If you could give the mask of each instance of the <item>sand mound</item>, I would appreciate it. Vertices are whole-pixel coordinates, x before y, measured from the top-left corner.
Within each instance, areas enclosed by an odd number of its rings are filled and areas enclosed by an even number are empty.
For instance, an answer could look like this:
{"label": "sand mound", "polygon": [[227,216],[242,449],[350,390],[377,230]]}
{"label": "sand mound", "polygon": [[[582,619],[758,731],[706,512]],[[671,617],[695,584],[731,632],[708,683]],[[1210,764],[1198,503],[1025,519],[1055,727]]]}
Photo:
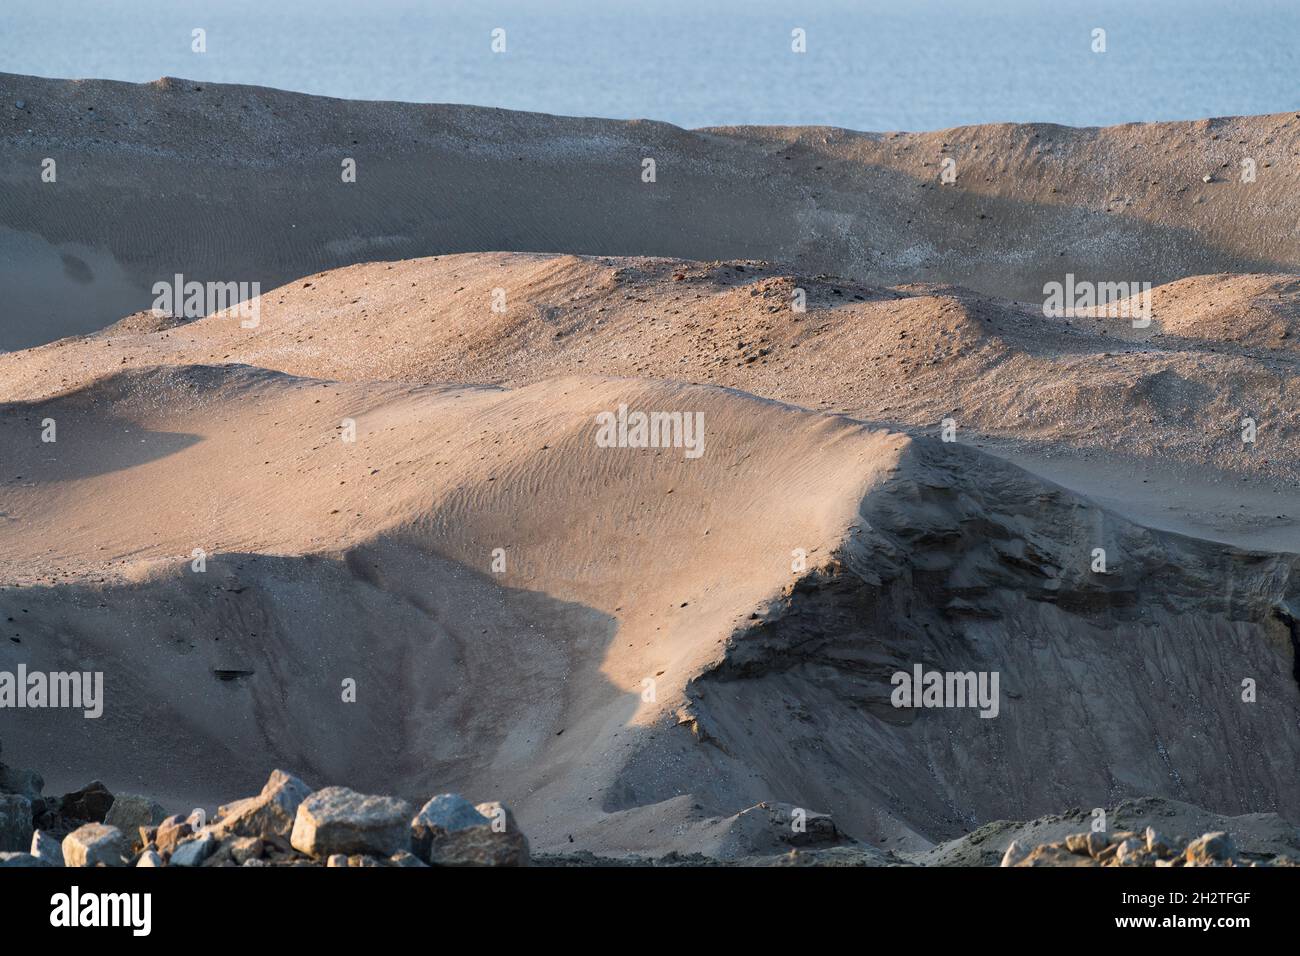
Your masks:
{"label": "sand mound", "polygon": [[[492,383],[515,387],[565,375],[599,373],[709,382],[926,436],[941,434],[947,421],[957,441],[987,448],[1149,524],[1245,546],[1300,551],[1300,462],[1293,437],[1300,432],[1300,412],[1287,397],[1299,387],[1295,351],[1265,347],[1238,322],[1233,338],[1212,332],[1203,298],[1187,294],[1188,287],[1215,286],[1216,316],[1261,315],[1280,330],[1287,306],[1267,289],[1288,289],[1294,278],[1190,279],[1156,291],[1152,326],[1136,330],[1129,319],[1079,316],[1049,320],[1038,310],[953,287],[924,284],[881,288],[823,274],[802,274],[773,264],[497,253],[359,265],[312,275],[261,295],[259,325],[251,330],[231,311],[160,332],[130,325],[0,358],[0,399],[47,396],[123,368],[178,364],[237,362],[308,377],[360,381]],[[1254,442],[1243,440],[1252,421]]]}
{"label": "sand mound", "polygon": [[1211,342],[1229,343],[1241,349],[1251,349],[1264,356],[1300,352],[1300,280],[1293,276],[1261,275],[1219,275],[1187,278],[1153,290],[1153,313],[1165,335]]}
{"label": "sand mound", "polygon": [[[93,774],[118,787],[129,767],[160,800],[202,803],[264,777],[268,761],[329,781],[420,796],[432,786],[501,794],[539,845],[637,853],[723,844],[719,821],[770,798],[832,812],[849,837],[917,849],[988,820],[1147,792],[1238,810],[1294,811],[1295,742],[1279,731],[1295,720],[1294,619],[1300,609],[1295,556],[1251,554],[1143,530],[975,450],[902,436],[713,387],[573,377],[506,390],[322,381],[240,366],[131,370],[5,414],[5,445],[15,450],[0,533],[0,611],[9,622],[0,668],[103,670],[108,708],[96,722],[67,712],[17,711],[10,745],[19,763],[40,763],[55,790]],[[971,711],[900,712],[889,706],[888,673],[912,664],[1003,674],[1002,719],[987,722]],[[705,449],[600,447],[595,415],[619,407],[702,414]],[[1258,704],[1240,702],[1243,677],[1258,682]],[[1093,547],[1108,549],[1108,573],[1092,573]],[[38,422],[56,420],[58,442],[41,443]],[[205,752],[208,761],[176,763],[173,752]],[[356,681],[356,703],[342,701],[347,679]],[[1234,773],[1221,773],[1221,754],[1233,753]]]}

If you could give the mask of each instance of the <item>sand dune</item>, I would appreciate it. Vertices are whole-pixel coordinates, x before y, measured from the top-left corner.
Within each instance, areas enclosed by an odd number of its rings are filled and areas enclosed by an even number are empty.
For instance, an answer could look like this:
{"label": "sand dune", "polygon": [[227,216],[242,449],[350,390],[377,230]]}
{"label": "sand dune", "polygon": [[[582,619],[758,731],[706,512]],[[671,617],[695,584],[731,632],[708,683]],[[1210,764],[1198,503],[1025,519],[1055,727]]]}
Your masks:
{"label": "sand dune", "polygon": [[[0,75],[0,102],[10,103],[0,164],[1,340],[0,371],[0,668],[103,670],[107,702],[102,719],[59,710],[7,713],[5,760],[42,769],[54,793],[94,778],[176,804],[217,805],[287,766],[310,781],[425,799],[433,788],[509,802],[539,852],[745,857],[771,851],[770,807],[786,803],[827,813],[873,862],[978,862],[1022,831],[1009,823],[961,840],[990,821],[1039,817],[1075,833],[1083,809],[1157,797],[1198,828],[1241,813],[1299,819],[1300,496],[1296,401],[1300,117],[1289,115],[1093,129],[1006,125],[907,135],[804,129],[698,130],[456,107],[350,103],[246,87],[55,81]],[[1001,675],[997,720],[969,708],[901,709],[891,704],[892,675],[917,667]],[[1150,326],[1085,311],[1045,318],[1041,287],[1068,275],[1156,283]],[[197,318],[150,313],[153,282],[187,278],[263,282],[254,328],[228,310]],[[600,417],[622,409],[701,418],[700,445],[607,447]],[[1254,819],[1272,845],[1295,836],[1283,818]],[[39,182],[41,158],[58,154],[58,182]],[[1244,154],[1257,161],[1254,183],[1235,175]],[[359,159],[356,184],[338,178],[346,156]],[[956,183],[938,178],[946,156],[957,159]],[[641,182],[644,157],[656,158],[657,181]]]}
{"label": "sand dune", "polygon": [[[1247,553],[1144,530],[978,451],[893,433],[716,388],[611,379],[559,378],[516,389],[450,389],[301,379],[242,366],[180,366],[122,373],[4,416],[17,474],[6,483],[3,610],[16,637],[0,653],[4,665],[104,670],[110,706],[101,720],[19,711],[10,749],[70,786],[87,773],[124,785],[121,741],[143,741],[128,765],[153,791],[196,802],[259,778],[269,759],[316,777],[421,791],[437,784],[508,797],[543,848],[577,837],[599,850],[687,849],[718,819],[774,796],[830,810],[852,836],[919,848],[983,821],[1143,791],[1241,812],[1266,808],[1293,814],[1294,748],[1274,731],[1294,708],[1293,641],[1298,557]],[[888,674],[911,663],[1002,672],[1007,699],[994,728],[970,711],[901,716],[889,706]],[[702,412],[708,452],[693,461],[679,449],[599,448],[594,414],[624,403],[633,408]],[[31,420],[59,421],[60,442],[42,445]],[[170,759],[177,750],[209,754],[197,773]],[[1241,677],[1258,681],[1260,703],[1238,703]],[[1107,575],[1088,570],[1094,546],[1112,554]],[[340,701],[344,678],[358,681],[358,703]],[[204,573],[192,571],[194,547],[210,554]],[[505,573],[491,573],[494,548],[505,548]],[[809,570],[792,571],[795,548],[808,553]],[[339,436],[345,418],[356,421],[356,443]]]}
{"label": "sand dune", "polygon": [[[1135,330],[1130,320],[1106,317],[1043,318],[1042,310],[948,286],[916,285],[884,288],[757,263],[491,253],[365,264],[303,278],[261,296],[260,326],[249,331],[230,313],[182,325],[140,313],[98,334],[0,358],[7,398],[54,393],[123,367],[234,361],[296,374],[342,380],[527,384],[549,377],[595,373],[708,382],[922,434],[937,435],[949,419],[960,441],[985,447],[1077,490],[1104,495],[1137,520],[1234,544],[1300,551],[1299,410],[1290,396],[1300,384],[1292,331],[1298,322],[1293,277],[1260,275],[1191,277],[1153,290],[1151,326]],[[1256,422],[1255,442],[1242,442],[1244,419]],[[791,309],[796,288],[806,295],[806,312]],[[503,311],[492,312],[493,292],[501,289]],[[1139,486],[1127,495],[1116,493],[1115,483]]]}

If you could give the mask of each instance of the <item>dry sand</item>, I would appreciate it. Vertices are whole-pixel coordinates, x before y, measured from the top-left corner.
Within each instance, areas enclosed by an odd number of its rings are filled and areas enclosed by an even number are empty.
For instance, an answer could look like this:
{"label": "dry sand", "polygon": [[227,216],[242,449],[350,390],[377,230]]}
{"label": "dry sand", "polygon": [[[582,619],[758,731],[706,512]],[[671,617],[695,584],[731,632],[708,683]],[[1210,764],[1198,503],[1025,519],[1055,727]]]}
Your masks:
{"label": "dry sand", "polygon": [[[745,809],[772,799],[832,813],[841,832],[894,853],[983,860],[984,850],[930,848],[987,824],[1158,796],[1229,816],[1266,813],[1289,840],[1298,819],[1300,551],[1298,420],[1300,117],[1287,115],[1092,130],[1002,125],[914,135],[766,129],[701,131],[452,107],[349,103],[244,87],[51,81],[0,75],[3,332],[0,360],[0,668],[105,670],[105,717],[36,710],[6,714],[5,759],[42,768],[55,793],[94,778],[171,801],[212,805],[259,786],[273,764],[309,779],[423,798],[436,788],[510,802],[539,851],[740,856],[766,848]],[[901,711],[889,706],[890,674],[913,666],[1001,674],[1001,714],[989,721],[968,710]],[[1150,328],[1100,316],[1043,317],[1041,285],[1066,274],[1158,283]],[[173,274],[264,282],[257,329],[226,313],[190,321],[145,313],[151,284]],[[619,407],[704,414],[706,451],[599,447],[595,415]],[[1256,183],[1230,176],[1243,151],[1258,158]],[[41,156],[61,155],[57,185],[37,181]],[[339,157],[358,156],[358,183],[339,183]],[[958,183],[937,181],[942,156],[958,158]],[[644,155],[657,157],[658,182],[640,182]],[[1258,421],[1257,442],[1241,442],[1244,416]],[[343,679],[357,680],[357,703],[340,701]]]}

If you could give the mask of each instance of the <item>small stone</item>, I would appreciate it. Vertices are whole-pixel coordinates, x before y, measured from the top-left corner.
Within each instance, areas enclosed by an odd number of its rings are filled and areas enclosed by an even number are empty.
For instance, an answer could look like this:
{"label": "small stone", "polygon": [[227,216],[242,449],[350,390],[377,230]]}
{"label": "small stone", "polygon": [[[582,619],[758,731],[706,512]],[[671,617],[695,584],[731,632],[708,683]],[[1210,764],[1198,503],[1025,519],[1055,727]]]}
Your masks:
{"label": "small stone", "polygon": [[1207,184],[1213,181],[1213,176],[1210,174],[1206,174],[1202,176],[1202,182]]}
{"label": "small stone", "polygon": [[427,865],[411,852],[400,850],[388,859],[389,866],[400,867],[427,867]]}
{"label": "small stone", "polygon": [[27,852],[31,844],[33,833],[32,803],[28,798],[20,794],[7,794],[0,794],[0,852]]}
{"label": "small stone", "polygon": [[238,837],[228,842],[230,858],[238,865],[242,865],[250,859],[260,858],[263,852],[263,843],[260,837]]}
{"label": "small stone", "polygon": [[346,868],[348,865],[348,857],[343,854],[333,854],[329,856],[326,864],[327,868]]}
{"label": "small stone", "polygon": [[166,818],[159,824],[152,840],[159,852],[165,855],[172,853],[181,842],[193,833],[193,828],[178,814]]}
{"label": "small stone", "polygon": [[162,856],[157,852],[153,850],[146,850],[140,857],[135,865],[138,867],[162,867],[164,864]]}
{"label": "small stone", "polygon": [[1096,860],[1107,848],[1110,844],[1109,838],[1104,832],[1090,831],[1087,835],[1087,847],[1089,855]]}
{"label": "small stone", "polygon": [[62,846],[65,865],[70,867],[123,866],[128,849],[125,838],[117,828],[100,823],[87,823],[65,837]]}
{"label": "small stone", "polygon": [[33,835],[30,852],[33,855],[48,861],[52,865],[60,867],[64,865],[63,851],[61,842],[44,831],[36,830]]}
{"label": "small stone", "polygon": [[1145,847],[1144,842],[1134,838],[1128,838],[1119,843],[1115,856],[1116,862],[1121,865],[1141,865]]}
{"label": "small stone", "polygon": [[218,841],[209,830],[204,832],[178,845],[171,854],[169,862],[173,866],[196,867],[202,865],[217,847]]}
{"label": "small stone", "polygon": [[318,859],[337,854],[372,854],[385,857],[410,847],[411,837],[410,827],[411,806],[405,801],[389,797],[363,795],[344,787],[329,787],[307,796],[298,807],[290,841],[294,849]]}
{"label": "small stone", "polygon": [[1070,852],[1080,855],[1092,856],[1089,847],[1089,834],[1085,833],[1067,835],[1065,842],[1066,849]]}
{"label": "small stone", "polygon": [[114,799],[103,821],[107,825],[116,827],[124,833],[138,834],[140,828],[155,826],[168,816],[161,805],[143,796],[128,794],[118,794]]}
{"label": "small stone", "polygon": [[23,100],[17,100],[14,107],[20,110],[24,110],[28,104]]}

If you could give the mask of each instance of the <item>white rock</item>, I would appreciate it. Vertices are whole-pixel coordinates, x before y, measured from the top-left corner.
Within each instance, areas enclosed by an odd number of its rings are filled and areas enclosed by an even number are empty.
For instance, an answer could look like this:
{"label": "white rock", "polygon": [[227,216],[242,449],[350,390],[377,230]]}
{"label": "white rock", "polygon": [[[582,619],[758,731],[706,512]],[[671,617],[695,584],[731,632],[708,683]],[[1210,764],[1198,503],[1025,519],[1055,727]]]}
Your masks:
{"label": "white rock", "polygon": [[127,852],[127,843],[121,831],[114,827],[99,823],[88,823],[69,834],[63,841],[62,848],[65,865],[71,867],[124,866]]}

